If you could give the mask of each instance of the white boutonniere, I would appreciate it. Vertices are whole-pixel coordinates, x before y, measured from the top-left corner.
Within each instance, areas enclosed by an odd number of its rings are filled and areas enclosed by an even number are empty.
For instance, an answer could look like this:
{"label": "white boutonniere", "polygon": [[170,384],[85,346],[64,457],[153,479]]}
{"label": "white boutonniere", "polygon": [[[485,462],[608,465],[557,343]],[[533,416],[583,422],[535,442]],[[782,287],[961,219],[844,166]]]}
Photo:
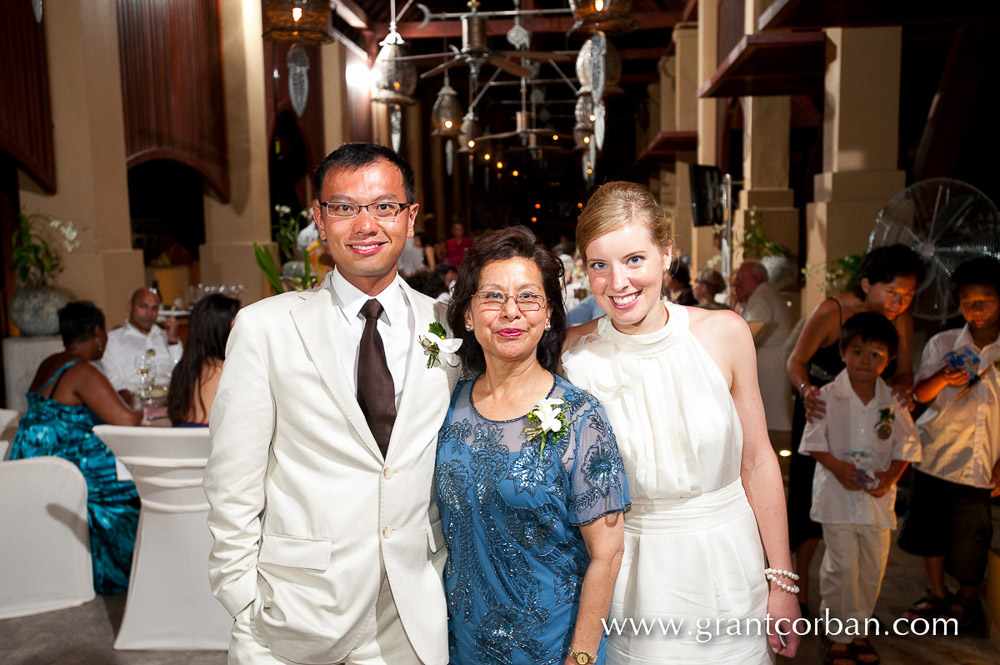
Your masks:
{"label": "white boutonniere", "polygon": [[566,419],[566,413],[567,403],[561,398],[550,399],[546,398],[539,401],[528,415],[529,426],[524,429],[525,440],[530,441],[541,436],[539,448],[539,457],[543,452],[547,442],[554,442],[559,438],[565,435],[568,430]]}
{"label": "white boutonniere", "polygon": [[[437,322],[429,324],[429,335],[420,334],[419,341],[425,353],[428,357],[427,368],[432,368],[436,363],[440,364],[439,356],[442,352],[446,354],[454,354],[462,346],[462,339],[447,338],[447,333],[443,325]],[[453,367],[457,366],[458,362],[447,358],[448,364]]]}

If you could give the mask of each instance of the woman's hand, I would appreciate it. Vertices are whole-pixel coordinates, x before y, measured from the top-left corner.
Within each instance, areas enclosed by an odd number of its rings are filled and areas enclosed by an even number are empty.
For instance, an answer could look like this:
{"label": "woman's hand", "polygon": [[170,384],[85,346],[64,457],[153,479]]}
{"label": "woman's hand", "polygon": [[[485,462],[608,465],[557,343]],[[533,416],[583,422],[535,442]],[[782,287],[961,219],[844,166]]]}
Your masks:
{"label": "woman's hand", "polygon": [[768,643],[771,649],[777,654],[787,658],[793,658],[796,654],[802,636],[793,632],[793,624],[795,620],[801,617],[797,596],[780,588],[772,580],[770,587],[767,605],[767,613],[770,620],[768,627]]}
{"label": "woman's hand", "polygon": [[801,395],[805,409],[807,420],[811,422],[821,419],[825,416],[825,401],[820,396],[820,389],[813,385],[807,385],[802,388]]}

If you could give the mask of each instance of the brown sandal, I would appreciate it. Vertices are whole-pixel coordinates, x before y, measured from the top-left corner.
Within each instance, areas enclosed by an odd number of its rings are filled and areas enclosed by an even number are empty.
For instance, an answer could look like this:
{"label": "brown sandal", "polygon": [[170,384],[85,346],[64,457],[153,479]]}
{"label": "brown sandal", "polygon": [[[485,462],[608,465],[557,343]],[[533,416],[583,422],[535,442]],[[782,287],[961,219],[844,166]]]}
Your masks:
{"label": "brown sandal", "polygon": [[823,661],[824,665],[858,665],[858,661],[855,658],[850,644],[838,643],[832,641],[825,635],[820,635],[820,644],[823,655]]}
{"label": "brown sandal", "polygon": [[859,638],[860,642],[856,640],[851,643],[850,647],[852,655],[858,665],[879,665],[880,661],[880,657],[867,638]]}

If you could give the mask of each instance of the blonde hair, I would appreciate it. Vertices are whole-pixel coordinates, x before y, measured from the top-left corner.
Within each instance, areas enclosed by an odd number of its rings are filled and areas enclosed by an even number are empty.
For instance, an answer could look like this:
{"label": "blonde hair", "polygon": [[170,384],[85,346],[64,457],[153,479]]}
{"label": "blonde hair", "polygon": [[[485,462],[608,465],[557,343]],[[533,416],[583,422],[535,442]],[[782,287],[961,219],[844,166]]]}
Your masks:
{"label": "blonde hair", "polygon": [[666,217],[658,201],[645,187],[631,182],[615,181],[601,186],[591,197],[579,216],[576,231],[577,246],[586,262],[586,250],[589,244],[597,238],[623,227],[636,220],[646,226],[654,243],[664,252],[668,252],[672,244]]}

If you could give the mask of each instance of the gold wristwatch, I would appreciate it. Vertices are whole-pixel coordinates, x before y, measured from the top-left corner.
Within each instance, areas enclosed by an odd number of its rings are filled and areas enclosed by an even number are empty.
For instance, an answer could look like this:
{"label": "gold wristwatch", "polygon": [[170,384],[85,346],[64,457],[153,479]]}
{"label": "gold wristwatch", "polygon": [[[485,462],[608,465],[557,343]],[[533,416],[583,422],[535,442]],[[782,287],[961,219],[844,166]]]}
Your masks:
{"label": "gold wristwatch", "polygon": [[569,655],[573,662],[577,663],[579,665],[588,665],[596,663],[595,657],[584,651],[572,651],[571,649]]}

